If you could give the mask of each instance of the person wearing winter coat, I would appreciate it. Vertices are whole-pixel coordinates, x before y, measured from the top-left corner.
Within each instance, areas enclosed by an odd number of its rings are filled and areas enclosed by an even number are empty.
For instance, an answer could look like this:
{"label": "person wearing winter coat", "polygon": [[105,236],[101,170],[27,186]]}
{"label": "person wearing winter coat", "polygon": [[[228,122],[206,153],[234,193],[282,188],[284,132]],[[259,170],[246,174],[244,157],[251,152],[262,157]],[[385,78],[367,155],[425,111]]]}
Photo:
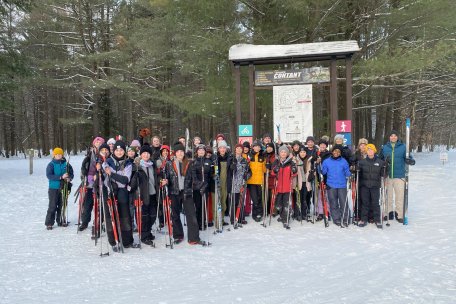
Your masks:
{"label": "person wearing winter coat", "polygon": [[324,161],[322,165],[322,174],[327,177],[326,183],[331,216],[335,224],[339,226],[347,226],[349,209],[347,205],[347,178],[351,175],[348,162],[341,156],[343,147],[339,145],[335,145],[332,150],[332,156]]}
{"label": "person wearing winter coat", "polygon": [[114,146],[116,141],[114,138],[109,138],[107,142],[108,147],[109,145],[110,150],[110,154],[112,154],[114,150]]}
{"label": "person wearing winter coat", "polygon": [[268,192],[266,205],[267,209],[267,214],[269,215],[271,211],[275,211],[271,209],[271,203],[272,197],[275,181],[275,177],[271,174],[272,164],[275,162],[276,158],[275,147],[277,146],[273,143],[268,143],[267,142],[265,151],[266,165],[267,172],[266,173],[267,179],[266,184],[267,182],[267,186],[266,188]]}
{"label": "person wearing winter coat", "polygon": [[[224,226],[229,224],[223,220],[224,216],[228,210],[227,207],[227,202],[228,194],[231,189],[231,172],[230,168],[232,161],[232,156],[227,150],[227,143],[223,140],[218,143],[218,152],[216,156],[217,158],[218,170],[214,173],[218,175],[220,187],[220,200],[222,209],[222,222]],[[217,212],[214,213],[217,214]]]}
{"label": "person wearing winter coat", "polygon": [[157,136],[153,136],[152,139],[152,143],[151,145],[153,153],[151,157],[151,160],[155,162],[157,160],[160,158],[161,146],[161,142],[159,137]]}
{"label": "person wearing winter coat", "polygon": [[[206,150],[204,145],[199,145],[196,149],[196,157],[193,161],[191,166],[190,166],[188,174],[191,174],[192,187],[193,193],[192,192],[193,202],[195,207],[199,230],[203,230],[207,224],[206,219],[205,213],[203,213],[203,207],[207,208],[208,187],[210,180],[211,176],[212,164],[210,160],[205,157]],[[207,205],[203,205],[203,199],[205,204]]]}
{"label": "person wearing winter coat", "polygon": [[98,154],[101,146],[106,141],[101,137],[96,137],[92,142],[92,147],[87,155],[84,159],[81,166],[81,178],[86,184],[86,192],[84,195],[84,200],[82,208],[81,217],[81,223],[79,227],[79,231],[83,231],[87,228],[90,221],[94,202],[93,196],[94,176],[96,176],[96,164],[98,161],[99,156]]}
{"label": "person wearing winter coat", "polygon": [[287,147],[284,145],[279,148],[279,158],[274,163],[272,167],[272,175],[277,178],[276,192],[275,203],[275,208],[280,216],[280,220],[283,224],[284,228],[289,228],[289,218],[291,205],[290,198],[291,193],[292,189],[292,180],[296,175],[298,170],[296,164],[292,161],[293,157],[290,153]]}
{"label": "person wearing winter coat", "polygon": [[[410,165],[414,165],[415,161],[412,156],[406,159],[406,146],[399,139],[397,131],[394,130],[390,132],[389,141],[383,147],[379,156],[381,159],[386,161],[388,176],[386,182],[387,186],[388,202],[389,220],[393,220],[395,216],[399,223],[403,223],[403,205],[404,201],[405,179],[406,164]],[[393,203],[394,202],[395,207],[393,210]]]}
{"label": "person wearing winter coat", "polygon": [[306,139],[306,146],[305,146],[307,158],[308,157],[316,160],[317,156],[318,148],[319,147],[315,145],[315,140],[313,136],[308,136]]}
{"label": "person wearing winter coat", "polygon": [[334,139],[334,141],[335,145],[339,145],[341,149],[341,156],[346,160],[349,165],[351,164],[352,156],[352,154],[350,148],[345,144],[344,143],[344,139],[343,135],[339,134],[337,134]]}
{"label": "person wearing winter coat", "polygon": [[[298,221],[307,219],[307,216],[310,210],[310,200],[312,191],[311,184],[309,180],[309,175],[311,172],[311,165],[312,156],[307,155],[307,150],[305,147],[301,147],[301,149],[297,157],[295,157],[295,161],[298,171],[295,179],[297,184],[292,188],[299,192],[299,201],[300,209],[296,202],[294,215],[295,214]],[[310,195],[307,194],[310,193]]]}
{"label": "person wearing winter coat", "polygon": [[[256,140],[253,144],[253,151],[251,155],[249,164],[252,174],[247,182],[251,200],[253,204],[252,213],[252,218],[257,222],[261,222],[263,214],[262,193],[262,186],[264,182],[264,175],[266,172],[266,159],[261,150],[261,143]],[[245,203],[248,204],[248,202]]]}
{"label": "person wearing winter coat", "polygon": [[[136,161],[135,161],[138,156],[138,153],[140,149],[141,148],[136,145],[139,145],[139,141],[133,139],[132,144],[136,144],[134,145],[130,145],[127,149],[127,157],[132,166],[132,173],[131,175],[132,177],[137,173],[138,169],[138,165]],[[134,191],[131,191],[131,189],[130,184],[127,188],[127,189],[129,193],[129,203],[130,217],[132,221],[132,227],[133,231],[137,231],[137,225],[136,221],[137,221],[135,214],[135,207],[134,203],[135,195]]]}
{"label": "person wearing winter coat", "polygon": [[377,228],[382,228],[381,219],[381,206],[379,206],[381,182],[385,174],[385,162],[376,155],[377,150],[374,144],[367,144],[367,157],[359,161],[358,168],[359,166],[359,176],[358,180],[359,184],[359,190],[362,203],[361,216],[361,220],[358,224],[359,227],[363,227],[367,225],[369,211],[372,210],[374,220],[376,224]]}
{"label": "person wearing winter coat", "polygon": [[[72,167],[63,156],[64,153],[62,148],[57,147],[53,149],[53,158],[46,168],[46,176],[49,181],[48,195],[49,201],[45,222],[46,230],[52,230],[54,224],[56,221],[58,226],[67,226],[68,222],[62,222],[61,217],[61,210],[63,201],[62,193],[65,183],[70,184],[74,176]],[[68,184],[68,195],[71,188]]]}
{"label": "person wearing winter coat", "polygon": [[[129,207],[129,194],[126,186],[129,184],[132,172],[132,164],[126,155],[126,144],[122,141],[118,140],[114,145],[114,154],[109,157],[102,165],[105,174],[107,175],[104,182],[108,190],[108,196],[112,203],[117,205],[118,210],[121,236],[119,240],[125,248],[136,248],[140,246],[134,243]],[[106,213],[106,226],[109,242],[113,247],[113,251],[117,251],[116,242],[114,236],[113,228],[111,224],[111,214]],[[109,208],[106,204],[104,208]]]}
{"label": "person wearing winter coat", "polygon": [[[173,145],[174,157],[166,163],[164,175],[166,177],[162,182],[165,190],[163,195],[165,196],[167,191],[171,201],[171,214],[174,243],[179,244],[184,238],[184,234],[182,222],[180,216],[182,212],[182,205],[184,208],[187,217],[187,205],[190,205],[194,202],[186,202],[184,197],[185,181],[188,171],[190,163],[185,154],[185,148],[180,142]],[[187,227],[189,232],[195,233],[194,231],[195,227],[188,223]],[[198,226],[196,222],[196,229],[198,234]],[[190,194],[188,198],[193,198]],[[194,220],[196,221],[196,215]]]}
{"label": "person wearing winter coat", "polygon": [[[233,202],[232,205],[232,209],[230,212],[230,221],[233,225],[236,219],[238,223],[247,224],[245,217],[244,206],[240,206],[241,198],[243,194],[245,198],[246,184],[247,180],[250,178],[251,174],[250,168],[248,163],[246,159],[242,155],[243,151],[243,147],[240,143],[235,146],[235,154],[232,161],[230,170],[233,172],[232,182],[231,180],[232,186],[230,196]],[[243,199],[242,204],[246,203]]]}
{"label": "person wearing winter coat", "polygon": [[[141,242],[147,245],[154,245],[153,241],[156,237],[152,234],[151,230],[156,220],[157,214],[157,207],[158,203],[157,198],[157,177],[154,165],[150,158],[152,154],[152,148],[148,144],[141,146],[139,158],[135,159],[135,164],[137,167],[137,171],[132,176],[130,185],[131,189],[131,193],[133,196],[133,201],[139,199],[142,201],[141,214],[142,212],[141,221],[141,234],[140,238]],[[133,203],[133,206],[136,207]]]}

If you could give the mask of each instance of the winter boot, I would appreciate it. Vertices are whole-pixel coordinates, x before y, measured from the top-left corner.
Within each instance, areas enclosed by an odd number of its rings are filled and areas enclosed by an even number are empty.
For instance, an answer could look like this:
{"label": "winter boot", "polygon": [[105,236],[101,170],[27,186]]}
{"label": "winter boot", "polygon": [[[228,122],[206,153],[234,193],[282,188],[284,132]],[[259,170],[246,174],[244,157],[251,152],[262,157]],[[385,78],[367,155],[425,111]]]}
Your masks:
{"label": "winter boot", "polygon": [[88,225],[86,223],[82,223],[79,227],[78,229],[79,231],[83,231],[88,228]]}

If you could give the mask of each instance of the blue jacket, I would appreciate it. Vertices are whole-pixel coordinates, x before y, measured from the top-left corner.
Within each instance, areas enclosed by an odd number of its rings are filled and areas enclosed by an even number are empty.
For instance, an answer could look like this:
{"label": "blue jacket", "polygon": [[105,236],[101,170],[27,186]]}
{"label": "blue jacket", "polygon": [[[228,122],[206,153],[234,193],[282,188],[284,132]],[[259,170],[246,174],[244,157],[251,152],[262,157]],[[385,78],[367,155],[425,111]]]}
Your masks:
{"label": "blue jacket", "polygon": [[393,178],[405,178],[405,171],[406,163],[405,165],[406,153],[406,146],[402,142],[398,140],[393,148],[391,142],[386,143],[383,147],[379,156],[381,159],[386,161],[388,170],[388,177]]}
{"label": "blue jacket", "polygon": [[[60,181],[61,176],[67,172],[66,168],[67,166],[67,162],[65,158],[63,158],[60,160],[52,159],[52,160],[48,165],[46,169],[46,175],[49,181],[49,189],[60,189]],[[70,179],[73,179],[74,175],[73,174],[73,169],[70,163],[68,170],[68,172]]]}
{"label": "blue jacket", "polygon": [[332,157],[330,157],[324,161],[322,165],[322,174],[327,176],[327,185],[331,188],[347,188],[347,177],[350,177],[351,174],[349,169],[349,165],[345,158],[341,157],[335,159]]}

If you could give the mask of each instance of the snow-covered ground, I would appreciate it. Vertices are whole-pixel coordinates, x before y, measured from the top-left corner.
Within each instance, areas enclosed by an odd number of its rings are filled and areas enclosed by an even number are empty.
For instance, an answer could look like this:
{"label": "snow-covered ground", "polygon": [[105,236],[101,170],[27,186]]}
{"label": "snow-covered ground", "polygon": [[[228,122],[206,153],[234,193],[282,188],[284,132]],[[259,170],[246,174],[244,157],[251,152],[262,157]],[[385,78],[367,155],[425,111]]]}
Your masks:
{"label": "snow-covered ground", "polygon": [[[141,249],[126,249],[125,254],[112,254],[104,258],[99,258],[99,247],[95,247],[90,237],[90,229],[78,234],[74,225],[49,231],[45,229],[44,220],[48,203],[45,168],[50,159],[35,160],[35,172],[31,177],[28,173],[28,160],[0,160],[0,303],[289,303],[456,303],[456,185],[456,153],[449,152],[450,162],[443,166],[439,163],[439,153],[416,155],[417,165],[411,168],[409,226],[404,226],[395,222],[381,231],[372,225],[364,228],[352,226],[344,230],[333,225],[325,229],[322,223],[314,224],[293,222],[291,230],[285,230],[274,219],[272,227],[265,228],[251,221],[244,228],[211,237],[212,247],[190,246],[183,242],[171,250],[164,247],[164,235],[158,234],[155,248],[145,246]],[[71,222],[76,223],[77,208],[72,195],[69,205]],[[72,157],[71,161],[78,177],[82,157]]]}

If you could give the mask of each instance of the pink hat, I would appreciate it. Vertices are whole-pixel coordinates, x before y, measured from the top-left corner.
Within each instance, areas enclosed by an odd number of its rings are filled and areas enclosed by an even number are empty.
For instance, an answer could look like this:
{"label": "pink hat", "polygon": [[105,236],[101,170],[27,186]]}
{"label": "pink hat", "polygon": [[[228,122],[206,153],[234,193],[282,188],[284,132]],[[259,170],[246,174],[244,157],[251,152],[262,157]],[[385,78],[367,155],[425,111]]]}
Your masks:
{"label": "pink hat", "polygon": [[136,147],[140,148],[141,146],[140,142],[139,141],[135,139],[135,140],[132,141],[130,145],[130,147]]}
{"label": "pink hat", "polygon": [[97,136],[99,137],[95,137],[92,142],[92,146],[93,144],[94,146],[96,141],[100,141],[102,145],[105,141],[104,138]]}

